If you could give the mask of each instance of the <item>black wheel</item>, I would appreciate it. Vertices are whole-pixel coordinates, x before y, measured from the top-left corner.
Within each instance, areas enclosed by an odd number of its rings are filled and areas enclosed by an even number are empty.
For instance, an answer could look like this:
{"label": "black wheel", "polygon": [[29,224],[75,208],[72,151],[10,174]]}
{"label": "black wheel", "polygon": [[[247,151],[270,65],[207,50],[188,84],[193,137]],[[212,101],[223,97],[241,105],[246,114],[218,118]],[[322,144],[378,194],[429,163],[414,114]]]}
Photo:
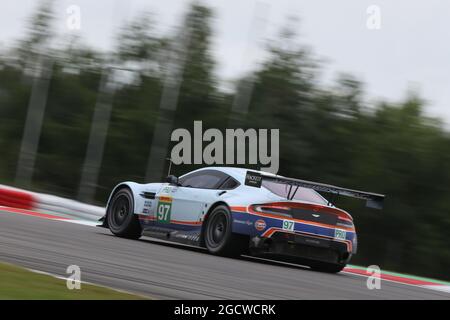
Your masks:
{"label": "black wheel", "polygon": [[316,262],[310,265],[311,269],[316,271],[330,273],[337,273],[343,270],[346,265],[344,264],[337,264],[321,262]]}
{"label": "black wheel", "polygon": [[209,252],[213,254],[225,256],[238,256],[246,251],[249,245],[249,241],[247,236],[233,233],[231,229],[232,221],[229,209],[225,205],[220,205],[213,210],[207,219],[203,237],[204,243]]}
{"label": "black wheel", "polygon": [[114,195],[108,207],[107,218],[109,228],[112,233],[117,236],[132,239],[138,239],[141,235],[141,227],[137,215],[133,214],[134,206],[133,196],[129,188],[122,188]]}

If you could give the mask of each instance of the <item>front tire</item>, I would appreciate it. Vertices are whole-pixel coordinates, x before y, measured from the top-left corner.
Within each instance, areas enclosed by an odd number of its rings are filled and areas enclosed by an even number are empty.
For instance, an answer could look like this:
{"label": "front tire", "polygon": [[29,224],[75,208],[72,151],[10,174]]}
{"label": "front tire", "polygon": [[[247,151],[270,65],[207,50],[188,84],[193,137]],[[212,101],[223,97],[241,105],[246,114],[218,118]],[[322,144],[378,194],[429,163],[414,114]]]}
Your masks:
{"label": "front tire", "polygon": [[236,234],[232,232],[232,219],[231,214],[227,206],[223,205],[218,205],[211,213],[206,222],[206,225],[204,233],[204,243],[209,252],[216,255],[227,256],[238,256],[243,253],[248,249],[249,243],[248,237],[244,235]]}
{"label": "front tire", "polygon": [[122,188],[116,193],[114,195],[108,207],[107,216],[108,227],[113,234],[120,237],[131,239],[138,239],[141,235],[142,230],[137,215],[134,214],[134,202],[132,192],[127,188]]}

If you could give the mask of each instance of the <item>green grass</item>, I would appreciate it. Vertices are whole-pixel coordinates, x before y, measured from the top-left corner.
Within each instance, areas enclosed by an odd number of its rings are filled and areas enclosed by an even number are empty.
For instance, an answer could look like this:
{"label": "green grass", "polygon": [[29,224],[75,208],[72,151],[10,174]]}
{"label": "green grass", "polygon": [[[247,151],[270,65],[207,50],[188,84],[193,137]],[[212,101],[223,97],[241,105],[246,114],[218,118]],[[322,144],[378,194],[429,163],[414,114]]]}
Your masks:
{"label": "green grass", "polygon": [[69,290],[66,285],[66,281],[47,275],[32,272],[22,268],[8,264],[0,263],[0,300],[11,299],[19,299],[66,300],[75,300],[122,299],[146,299],[143,297],[117,291],[112,289],[89,284],[81,283],[81,289],[77,289]]}

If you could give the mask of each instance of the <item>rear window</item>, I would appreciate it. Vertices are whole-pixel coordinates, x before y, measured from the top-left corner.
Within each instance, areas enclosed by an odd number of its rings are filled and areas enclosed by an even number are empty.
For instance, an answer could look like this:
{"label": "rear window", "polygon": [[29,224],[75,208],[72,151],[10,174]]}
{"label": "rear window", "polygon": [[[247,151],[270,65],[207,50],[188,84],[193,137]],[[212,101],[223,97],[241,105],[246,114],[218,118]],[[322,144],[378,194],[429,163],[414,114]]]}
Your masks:
{"label": "rear window", "polygon": [[[307,188],[299,187],[293,199],[294,200],[310,202],[314,203],[327,205],[328,201],[315,191]],[[287,198],[290,186],[286,184],[279,183],[270,181],[265,181],[263,180],[261,185],[273,193],[284,198]],[[296,187],[294,185],[293,189],[294,191]]]}

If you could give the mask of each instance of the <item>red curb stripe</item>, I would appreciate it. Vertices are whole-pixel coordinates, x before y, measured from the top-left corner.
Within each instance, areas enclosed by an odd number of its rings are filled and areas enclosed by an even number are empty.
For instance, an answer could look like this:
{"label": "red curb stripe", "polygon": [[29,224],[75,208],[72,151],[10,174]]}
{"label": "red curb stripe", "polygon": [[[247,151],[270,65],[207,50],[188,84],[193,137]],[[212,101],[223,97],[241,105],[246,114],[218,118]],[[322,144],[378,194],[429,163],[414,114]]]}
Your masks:
{"label": "red curb stripe", "polygon": [[24,209],[32,209],[35,202],[34,196],[30,193],[11,189],[4,188],[0,188],[0,205],[5,206]]}
{"label": "red curb stripe", "polygon": [[0,206],[0,210],[3,210],[7,212],[28,215],[47,219],[56,220],[74,220],[72,219],[58,216],[42,213],[37,212],[23,209]]}
{"label": "red curb stripe", "polygon": [[[415,279],[404,277],[391,275],[382,273],[381,275],[381,279],[384,280],[394,281],[406,284],[415,285],[436,285],[436,283]],[[343,270],[350,273],[352,273],[367,276],[371,275],[364,270],[351,268],[348,267]]]}

